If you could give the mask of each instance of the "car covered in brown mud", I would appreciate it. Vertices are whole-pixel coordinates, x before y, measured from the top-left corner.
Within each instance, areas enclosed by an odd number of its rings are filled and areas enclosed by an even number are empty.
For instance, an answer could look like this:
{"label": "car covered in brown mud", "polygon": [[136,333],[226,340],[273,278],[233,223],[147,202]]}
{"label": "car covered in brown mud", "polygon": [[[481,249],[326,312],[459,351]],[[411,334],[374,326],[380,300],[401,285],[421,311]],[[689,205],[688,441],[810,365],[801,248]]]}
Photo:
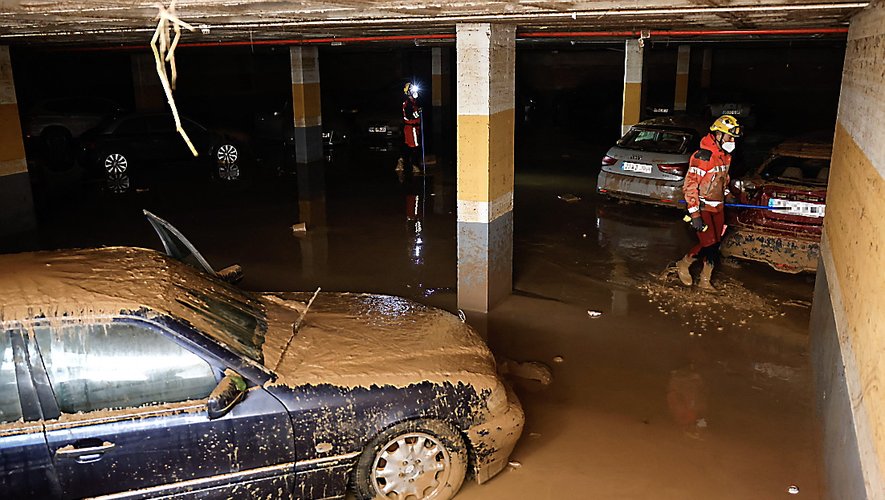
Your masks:
{"label": "car covered in brown mud", "polygon": [[830,161],[832,153],[832,138],[821,133],[784,141],[774,148],[768,158],[753,172],[744,178],[732,180],[732,191],[739,203],[757,206],[761,208],[740,208],[727,210],[729,230],[722,242],[721,250],[724,256],[767,263],[776,269],[792,273],[816,271],[819,255],[819,246],[825,213]]}
{"label": "car covered in brown mud", "polygon": [[358,498],[447,499],[454,496],[469,472],[482,484],[503,469],[522,429],[524,415],[518,401],[499,379],[491,353],[475,332],[454,315],[398,297],[352,293],[249,293],[236,287],[237,267],[216,272],[176,229],[161,219],[147,213],[167,252],[127,247],[25,253],[0,256],[0,456],[0,490],[5,498],[343,498],[349,487]]}

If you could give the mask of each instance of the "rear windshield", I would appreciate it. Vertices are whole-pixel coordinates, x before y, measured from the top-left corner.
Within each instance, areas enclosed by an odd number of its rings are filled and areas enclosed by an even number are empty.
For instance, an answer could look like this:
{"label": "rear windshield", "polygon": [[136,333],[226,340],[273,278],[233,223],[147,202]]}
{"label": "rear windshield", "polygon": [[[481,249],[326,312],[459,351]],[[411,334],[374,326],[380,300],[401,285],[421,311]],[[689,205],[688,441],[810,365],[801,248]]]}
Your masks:
{"label": "rear windshield", "polygon": [[696,149],[696,139],[694,135],[685,131],[655,129],[633,128],[622,138],[617,142],[618,146],[626,149],[630,149],[660,153],[679,154],[685,154]]}
{"label": "rear windshield", "polygon": [[830,161],[826,159],[817,159],[783,156],[772,159],[763,169],[761,175],[764,179],[779,182],[807,185],[826,186],[828,180]]}

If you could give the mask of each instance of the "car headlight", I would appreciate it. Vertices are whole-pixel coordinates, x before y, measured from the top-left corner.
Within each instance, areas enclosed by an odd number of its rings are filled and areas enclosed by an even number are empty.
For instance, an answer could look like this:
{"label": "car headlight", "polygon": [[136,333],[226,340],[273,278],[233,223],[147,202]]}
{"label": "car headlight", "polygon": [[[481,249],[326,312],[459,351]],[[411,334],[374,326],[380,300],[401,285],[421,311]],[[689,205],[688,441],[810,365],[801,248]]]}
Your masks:
{"label": "car headlight", "polygon": [[506,389],[502,382],[498,381],[487,398],[487,406],[490,413],[499,413],[505,411],[509,405]]}

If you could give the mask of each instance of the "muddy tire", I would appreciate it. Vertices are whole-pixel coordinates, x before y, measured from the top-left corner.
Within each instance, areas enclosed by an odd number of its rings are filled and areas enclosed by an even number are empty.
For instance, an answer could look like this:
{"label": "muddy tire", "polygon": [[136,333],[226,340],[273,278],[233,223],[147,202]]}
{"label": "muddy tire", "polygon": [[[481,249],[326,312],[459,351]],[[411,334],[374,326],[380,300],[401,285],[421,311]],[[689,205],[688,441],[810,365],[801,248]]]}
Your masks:
{"label": "muddy tire", "polygon": [[357,499],[364,500],[390,498],[415,500],[449,500],[457,494],[465,478],[467,467],[467,448],[461,435],[448,424],[440,421],[420,419],[397,424],[378,435],[363,451],[353,473],[352,483]]}

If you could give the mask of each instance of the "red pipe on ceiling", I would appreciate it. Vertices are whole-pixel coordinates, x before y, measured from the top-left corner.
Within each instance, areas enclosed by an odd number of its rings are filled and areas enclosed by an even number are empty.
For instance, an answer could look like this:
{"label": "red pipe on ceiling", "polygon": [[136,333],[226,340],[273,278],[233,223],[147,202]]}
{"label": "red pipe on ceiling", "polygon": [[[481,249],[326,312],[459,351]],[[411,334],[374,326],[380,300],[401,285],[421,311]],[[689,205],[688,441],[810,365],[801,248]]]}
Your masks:
{"label": "red pipe on ceiling", "polygon": [[[798,35],[823,35],[846,34],[849,28],[796,28],[792,29],[715,30],[682,30],[622,31],[530,32],[518,33],[517,38],[527,39],[536,38],[615,38],[649,36],[654,37],[732,36],[777,35],[781,36]],[[456,34],[428,34],[426,35],[394,35],[351,37],[337,37],[243,41],[191,42],[179,43],[179,47],[272,46],[378,42],[437,40],[455,40]],[[135,50],[148,47],[145,45],[131,45],[127,46],[66,48],[57,49],[63,51],[81,51],[85,52],[100,51]]]}

